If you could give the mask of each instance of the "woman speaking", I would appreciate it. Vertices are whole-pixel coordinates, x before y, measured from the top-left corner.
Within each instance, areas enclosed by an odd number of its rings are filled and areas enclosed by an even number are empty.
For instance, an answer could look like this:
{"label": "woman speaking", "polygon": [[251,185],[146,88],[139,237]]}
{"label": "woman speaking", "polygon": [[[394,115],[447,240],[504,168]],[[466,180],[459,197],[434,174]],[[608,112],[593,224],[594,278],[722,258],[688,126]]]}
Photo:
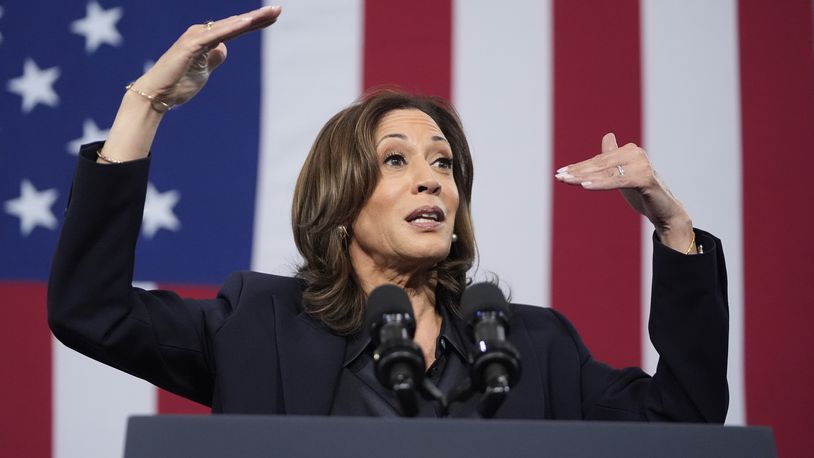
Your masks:
{"label": "woman speaking", "polygon": [[[372,93],[332,117],[319,133],[301,171],[294,194],[291,216],[294,238],[303,260],[293,278],[250,272],[233,273],[213,300],[188,300],[168,291],[146,291],[131,287],[135,247],[143,212],[153,138],[166,111],[193,98],[227,56],[226,41],[273,24],[281,14],[280,7],[265,7],[255,11],[190,27],[141,78],[128,86],[107,141],[83,146],[49,283],[48,300],[49,323],[56,338],[75,350],[223,413],[300,414],[392,416],[401,414],[395,395],[376,382],[372,339],[362,327],[368,295],[380,284],[397,284],[408,293],[415,320],[415,341],[425,361],[426,377],[447,393],[468,376],[467,326],[460,313],[461,298],[477,251],[470,212],[474,164],[456,111],[443,101],[391,91]],[[729,401],[726,377],[728,320],[725,264],[719,240],[693,227],[689,215],[656,175],[644,151],[632,143],[619,147],[612,133],[601,139],[601,155],[557,170],[556,180],[590,190],[618,189],[634,209],[655,225],[650,335],[661,359],[652,378],[638,368],[614,369],[594,360],[569,322],[555,310],[512,304],[510,342],[522,356],[523,375],[494,416],[502,418],[593,419],[723,422]],[[459,402],[443,413],[428,400],[420,401],[418,416],[473,416],[475,401]]]}

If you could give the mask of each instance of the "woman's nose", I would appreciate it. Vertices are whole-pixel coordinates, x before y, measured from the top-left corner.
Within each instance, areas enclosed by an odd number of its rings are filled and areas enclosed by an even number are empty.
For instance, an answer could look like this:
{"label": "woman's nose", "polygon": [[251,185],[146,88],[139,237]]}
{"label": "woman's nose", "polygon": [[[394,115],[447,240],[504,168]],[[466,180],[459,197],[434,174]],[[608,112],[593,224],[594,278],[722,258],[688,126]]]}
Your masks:
{"label": "woman's nose", "polygon": [[434,175],[431,166],[427,165],[426,167],[421,167],[420,171],[416,171],[416,176],[415,191],[418,193],[426,193],[436,195],[440,193],[441,189],[441,184]]}
{"label": "woman's nose", "polygon": [[435,195],[439,194],[441,190],[441,184],[436,180],[431,180],[425,182],[419,183],[417,187],[417,193],[426,193],[430,194]]}

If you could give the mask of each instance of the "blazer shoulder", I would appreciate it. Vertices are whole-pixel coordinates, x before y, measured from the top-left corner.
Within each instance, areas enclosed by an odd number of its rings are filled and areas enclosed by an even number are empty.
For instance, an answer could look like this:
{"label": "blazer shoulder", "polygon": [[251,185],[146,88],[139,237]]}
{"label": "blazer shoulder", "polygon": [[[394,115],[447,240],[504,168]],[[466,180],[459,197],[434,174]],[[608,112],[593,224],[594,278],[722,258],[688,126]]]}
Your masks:
{"label": "blazer shoulder", "polygon": [[573,325],[564,315],[553,308],[520,304],[510,304],[512,315],[512,329],[524,328],[533,342],[551,342],[555,340],[560,340],[574,346],[580,352],[583,347],[582,341]]}
{"label": "blazer shoulder", "polygon": [[304,284],[302,280],[296,278],[252,271],[239,271],[233,273],[227,278],[218,295],[232,304],[235,309],[243,304],[268,303],[270,299],[274,299],[275,304],[297,309],[301,307]]}
{"label": "blazer shoulder", "polygon": [[243,278],[244,284],[274,292],[286,291],[301,292],[304,287],[304,282],[297,278],[253,271],[240,271],[233,274]]}
{"label": "blazer shoulder", "polygon": [[510,308],[513,321],[520,320],[526,327],[530,326],[534,328],[542,327],[547,328],[555,328],[562,331],[566,331],[563,321],[562,315],[549,307],[545,307],[521,304],[511,303]]}

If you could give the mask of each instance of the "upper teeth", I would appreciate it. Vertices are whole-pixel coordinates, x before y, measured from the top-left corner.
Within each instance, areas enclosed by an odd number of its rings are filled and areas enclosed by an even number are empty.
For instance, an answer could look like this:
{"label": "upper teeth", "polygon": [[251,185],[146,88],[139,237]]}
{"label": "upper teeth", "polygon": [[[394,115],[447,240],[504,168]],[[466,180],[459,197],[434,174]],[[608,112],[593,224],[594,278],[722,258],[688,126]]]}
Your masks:
{"label": "upper teeth", "polygon": [[438,218],[436,214],[434,213],[421,213],[423,214],[419,214],[415,220],[415,221],[426,220],[430,220],[434,221]]}

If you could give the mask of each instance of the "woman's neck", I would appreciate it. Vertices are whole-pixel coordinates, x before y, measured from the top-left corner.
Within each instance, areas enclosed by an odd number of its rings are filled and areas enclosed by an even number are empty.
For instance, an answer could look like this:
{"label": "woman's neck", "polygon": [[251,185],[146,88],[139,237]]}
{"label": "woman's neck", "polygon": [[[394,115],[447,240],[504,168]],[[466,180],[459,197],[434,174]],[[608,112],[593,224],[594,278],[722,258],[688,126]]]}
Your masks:
{"label": "woman's neck", "polygon": [[354,266],[357,278],[364,292],[368,295],[377,287],[386,284],[394,284],[404,289],[410,299],[417,324],[428,316],[435,315],[435,288],[437,283],[434,272],[422,271],[415,271],[408,273],[379,269],[360,269]]}
{"label": "woman's neck", "polygon": [[436,308],[435,290],[437,283],[435,272],[427,269],[416,269],[409,271],[397,271],[393,269],[382,268],[371,263],[362,262],[360,263],[354,262],[354,269],[358,280],[364,292],[369,295],[372,290],[384,284],[394,284],[403,288],[407,294],[411,302],[416,323],[416,331],[414,339],[421,349],[424,356],[427,368],[435,361],[435,344],[440,332],[442,319]]}

